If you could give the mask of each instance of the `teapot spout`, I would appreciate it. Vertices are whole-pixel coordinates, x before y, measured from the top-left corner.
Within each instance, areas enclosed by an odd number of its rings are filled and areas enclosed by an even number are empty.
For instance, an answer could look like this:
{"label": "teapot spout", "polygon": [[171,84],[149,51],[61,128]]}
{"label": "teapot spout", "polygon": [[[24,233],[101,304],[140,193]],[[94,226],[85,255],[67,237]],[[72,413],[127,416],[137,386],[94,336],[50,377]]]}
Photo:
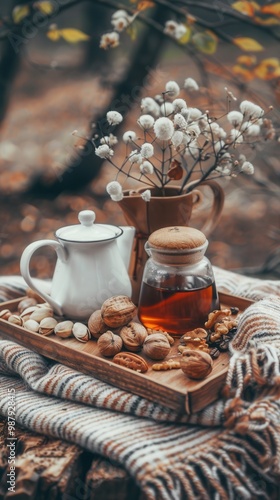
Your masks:
{"label": "teapot spout", "polygon": [[131,256],[133,244],[135,233],[136,232],[135,227],[131,226],[119,226],[122,230],[123,231],[122,235],[117,238],[116,240],[119,250],[120,253],[125,265],[127,270],[129,270],[129,267]]}

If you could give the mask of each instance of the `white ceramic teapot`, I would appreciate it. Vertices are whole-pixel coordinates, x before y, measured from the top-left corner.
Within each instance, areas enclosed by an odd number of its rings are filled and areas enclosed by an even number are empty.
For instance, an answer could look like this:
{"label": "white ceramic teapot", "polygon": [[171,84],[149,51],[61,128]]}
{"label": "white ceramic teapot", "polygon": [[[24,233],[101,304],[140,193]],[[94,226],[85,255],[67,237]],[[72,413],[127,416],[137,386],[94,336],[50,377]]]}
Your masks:
{"label": "white ceramic teapot", "polygon": [[[21,273],[27,284],[51,305],[57,315],[81,320],[87,320],[92,312],[100,308],[103,302],[108,298],[114,295],[124,295],[131,296],[132,290],[127,268],[135,231],[133,227],[121,227],[105,224],[94,224],[95,218],[95,212],[88,210],[79,212],[78,218],[81,224],[68,226],[58,229],[55,234],[58,241],[49,239],[32,242],[23,252],[20,262]],[[50,296],[46,293],[30,275],[30,261],[35,251],[46,245],[53,247],[58,255],[51,286]],[[119,239],[121,244],[116,244]]]}

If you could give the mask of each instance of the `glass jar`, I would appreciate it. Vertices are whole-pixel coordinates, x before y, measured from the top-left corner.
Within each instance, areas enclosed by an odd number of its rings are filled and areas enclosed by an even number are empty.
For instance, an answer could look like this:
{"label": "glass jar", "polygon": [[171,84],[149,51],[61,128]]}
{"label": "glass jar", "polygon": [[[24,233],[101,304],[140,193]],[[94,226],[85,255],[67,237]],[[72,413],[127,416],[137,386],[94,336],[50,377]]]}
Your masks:
{"label": "glass jar", "polygon": [[175,226],[161,229],[151,234],[145,246],[149,257],[144,269],[140,292],[138,308],[138,317],[145,327],[155,329],[162,329],[174,336],[179,336],[190,330],[203,326],[210,312],[219,308],[219,300],[212,268],[210,261],[204,255],[208,245],[208,241],[202,232],[190,227]]}

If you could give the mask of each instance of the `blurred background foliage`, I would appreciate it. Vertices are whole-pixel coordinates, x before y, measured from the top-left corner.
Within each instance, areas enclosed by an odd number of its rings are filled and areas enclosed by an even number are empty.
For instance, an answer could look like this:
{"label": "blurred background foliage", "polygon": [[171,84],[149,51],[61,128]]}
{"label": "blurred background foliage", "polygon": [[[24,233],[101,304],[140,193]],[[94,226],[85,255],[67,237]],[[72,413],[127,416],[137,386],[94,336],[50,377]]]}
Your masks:
{"label": "blurred background foliage", "polygon": [[[98,222],[125,223],[121,210],[106,196],[105,185],[112,178],[110,168],[95,156],[90,141],[78,140],[71,135],[74,129],[90,139],[94,130],[92,124],[103,120],[108,109],[116,109],[127,115],[122,128],[129,129],[137,117],[136,107],[143,96],[160,93],[169,79],[181,82],[190,75],[200,83],[200,103],[215,107],[219,113],[226,104],[224,89],[226,85],[239,99],[251,99],[266,109],[272,104],[274,109],[270,116],[276,127],[276,139],[254,157],[255,175],[245,180],[239,178],[223,184],[226,194],[226,201],[222,218],[219,225],[211,236],[208,254],[214,264],[256,276],[280,278],[279,189],[280,185],[279,138],[280,63],[279,59],[280,3],[263,1],[188,1],[148,0],[117,2],[110,0],[58,0],[44,1],[8,0],[0,4],[0,268],[1,274],[19,274],[19,257],[26,245],[33,240],[52,236],[58,227],[77,222],[77,211],[88,208],[96,210]],[[136,18],[120,35],[120,43],[116,48],[104,51],[99,47],[101,36],[112,31],[111,16],[120,7]],[[34,273],[42,277],[50,276],[54,258],[52,254],[44,253],[33,260]],[[166,34],[165,23],[170,20],[184,25],[184,33],[179,39]],[[192,221],[199,227],[201,215]]]}

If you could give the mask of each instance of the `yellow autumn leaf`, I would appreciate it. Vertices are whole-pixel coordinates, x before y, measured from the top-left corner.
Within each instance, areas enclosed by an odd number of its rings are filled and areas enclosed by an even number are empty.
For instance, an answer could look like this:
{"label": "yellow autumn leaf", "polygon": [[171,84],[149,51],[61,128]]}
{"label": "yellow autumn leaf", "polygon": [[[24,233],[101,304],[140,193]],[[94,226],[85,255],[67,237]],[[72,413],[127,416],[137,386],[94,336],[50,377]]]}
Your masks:
{"label": "yellow autumn leaf", "polygon": [[256,64],[257,61],[256,56],[242,55],[238,57],[237,60],[238,63],[244,66],[250,67]]}
{"label": "yellow autumn leaf", "polygon": [[48,15],[52,13],[54,10],[54,6],[52,2],[48,1],[39,1],[41,2],[36,2],[34,5],[39,11],[43,13]]}
{"label": "yellow autumn leaf", "polygon": [[254,20],[255,22],[261,25],[267,26],[278,25],[280,24],[280,20],[275,17],[271,17],[265,18],[266,19],[256,16],[255,15]]}
{"label": "yellow autumn leaf", "polygon": [[30,11],[30,9],[28,5],[24,5],[20,6],[15,6],[12,12],[12,17],[15,24],[19,24],[23,19],[29,15]]}
{"label": "yellow autumn leaf", "polygon": [[260,9],[259,5],[255,2],[247,1],[237,1],[230,6],[244,15],[251,17],[254,15],[255,11],[259,10]]}
{"label": "yellow autumn leaf", "polygon": [[241,49],[245,51],[253,51],[255,52],[264,50],[263,46],[256,40],[248,37],[238,37],[233,39],[233,43],[239,47]]}
{"label": "yellow autumn leaf", "polygon": [[261,11],[262,13],[276,15],[274,16],[280,17],[280,4],[278,1],[277,3],[271,4],[261,7]]}
{"label": "yellow autumn leaf", "polygon": [[254,77],[254,75],[253,71],[246,69],[243,67],[239,65],[234,65],[232,68],[233,73],[238,76],[243,78],[243,80],[247,82],[251,81]]}
{"label": "yellow autumn leaf", "polygon": [[86,41],[90,39],[89,35],[88,35],[77,29],[73,28],[66,28],[60,30],[60,34],[62,38],[66,41],[70,43],[77,43],[81,41]]}
{"label": "yellow autumn leaf", "polygon": [[187,44],[189,42],[191,35],[192,31],[187,25],[186,27],[186,31],[182,37],[178,40],[180,44]]}
{"label": "yellow autumn leaf", "polygon": [[138,12],[146,10],[155,6],[154,2],[149,0],[141,0],[137,5],[137,10]]}
{"label": "yellow autumn leaf", "polygon": [[131,24],[131,26],[130,24],[126,30],[126,32],[132,41],[135,41],[137,37],[137,29],[135,25],[136,24]]}
{"label": "yellow autumn leaf", "polygon": [[47,37],[52,41],[56,41],[60,39],[61,35],[60,30],[56,29],[52,29],[47,32]]}
{"label": "yellow autumn leaf", "polygon": [[280,62],[278,58],[268,58],[263,60],[262,60],[259,65],[255,68],[254,73],[255,71],[255,76],[261,79],[265,80],[269,80],[280,77]]}

